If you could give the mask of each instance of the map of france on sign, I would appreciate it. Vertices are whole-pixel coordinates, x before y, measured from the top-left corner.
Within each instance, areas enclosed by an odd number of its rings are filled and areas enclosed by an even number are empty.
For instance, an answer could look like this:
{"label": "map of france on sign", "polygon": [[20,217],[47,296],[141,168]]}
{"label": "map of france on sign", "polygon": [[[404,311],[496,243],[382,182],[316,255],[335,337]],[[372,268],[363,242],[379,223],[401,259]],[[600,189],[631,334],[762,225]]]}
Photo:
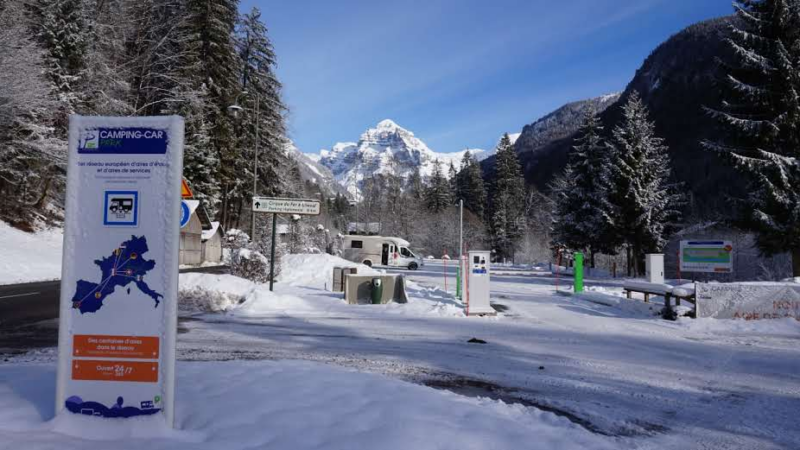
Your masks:
{"label": "map of france on sign", "polygon": [[147,242],[145,236],[137,237],[132,235],[130,240],[124,242],[117,248],[113,250],[111,255],[93,262],[101,269],[101,281],[97,283],[84,280],[77,281],[76,291],[72,299],[73,307],[83,313],[95,313],[101,308],[106,297],[112,293],[117,286],[124,287],[133,282],[139,290],[153,299],[157,308],[163,295],[151,289],[144,280],[145,275],[156,266],[155,261],[145,259],[144,254],[148,252]]}

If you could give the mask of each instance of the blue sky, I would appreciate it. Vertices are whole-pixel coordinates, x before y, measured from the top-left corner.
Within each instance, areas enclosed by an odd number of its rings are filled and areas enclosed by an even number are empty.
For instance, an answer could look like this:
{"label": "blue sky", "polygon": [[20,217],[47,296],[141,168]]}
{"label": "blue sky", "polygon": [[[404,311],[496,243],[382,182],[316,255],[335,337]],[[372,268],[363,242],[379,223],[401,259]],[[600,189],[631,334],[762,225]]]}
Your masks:
{"label": "blue sky", "polygon": [[313,154],[340,141],[356,141],[363,131],[388,117],[414,133],[437,152],[450,152],[468,148],[492,148],[502,132],[518,132],[527,124],[567,102],[622,90],[651,51],[670,36],[693,23],[733,12],[730,0],[336,0],[242,0],[242,11],[259,6],[278,55],[278,75],[284,86],[284,98],[290,109],[289,134],[302,151]]}

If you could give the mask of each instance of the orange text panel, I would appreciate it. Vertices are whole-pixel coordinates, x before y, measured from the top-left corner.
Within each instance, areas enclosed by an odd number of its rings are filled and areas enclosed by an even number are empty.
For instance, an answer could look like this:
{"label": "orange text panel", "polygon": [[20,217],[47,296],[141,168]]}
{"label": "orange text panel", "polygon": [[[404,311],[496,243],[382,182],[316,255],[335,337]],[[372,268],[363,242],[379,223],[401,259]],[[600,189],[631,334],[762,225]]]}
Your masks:
{"label": "orange text panel", "polygon": [[122,361],[91,360],[72,360],[72,380],[110,381],[135,382],[149,382],[153,383],[158,381],[158,362]]}
{"label": "orange text panel", "polygon": [[108,357],[142,359],[158,359],[159,355],[159,337],[125,336],[87,335],[75,335],[73,342],[73,356],[78,357]]}

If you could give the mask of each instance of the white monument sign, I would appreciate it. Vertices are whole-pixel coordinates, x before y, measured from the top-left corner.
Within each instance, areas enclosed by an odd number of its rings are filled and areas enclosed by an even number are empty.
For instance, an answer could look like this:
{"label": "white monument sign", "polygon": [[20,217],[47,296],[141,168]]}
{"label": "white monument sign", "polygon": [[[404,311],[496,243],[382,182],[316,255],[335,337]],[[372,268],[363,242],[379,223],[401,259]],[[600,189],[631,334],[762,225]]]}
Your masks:
{"label": "white monument sign", "polygon": [[58,374],[55,413],[89,415],[111,418],[162,415],[170,426],[173,420],[175,349],[183,139],[183,119],[178,116],[119,118],[71,116],[69,132],[69,152],[60,311]]}

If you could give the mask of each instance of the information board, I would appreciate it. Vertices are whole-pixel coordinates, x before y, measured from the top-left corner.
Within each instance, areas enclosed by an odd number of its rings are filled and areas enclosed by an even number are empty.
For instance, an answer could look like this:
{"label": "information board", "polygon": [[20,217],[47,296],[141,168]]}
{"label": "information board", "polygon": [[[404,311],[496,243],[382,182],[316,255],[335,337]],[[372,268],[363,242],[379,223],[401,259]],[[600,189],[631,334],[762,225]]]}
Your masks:
{"label": "information board", "polygon": [[111,118],[71,116],[69,132],[69,152],[60,308],[58,379],[56,397],[56,413],[120,418],[161,414],[171,426],[173,419],[175,351],[183,138],[183,119],[177,116],[161,117]]}
{"label": "information board", "polygon": [[800,283],[784,283],[755,282],[751,283],[696,283],[697,316],[721,319],[732,319],[755,320],[793,318],[800,321]]}
{"label": "information board", "polygon": [[315,200],[288,199],[261,197],[253,197],[253,208],[254,212],[284,214],[311,215],[320,215],[320,202]]}
{"label": "information board", "polygon": [[734,249],[731,241],[712,241],[714,240],[700,241],[682,240],[680,243],[680,268],[681,272],[724,273],[729,273],[733,272],[733,261]]}

